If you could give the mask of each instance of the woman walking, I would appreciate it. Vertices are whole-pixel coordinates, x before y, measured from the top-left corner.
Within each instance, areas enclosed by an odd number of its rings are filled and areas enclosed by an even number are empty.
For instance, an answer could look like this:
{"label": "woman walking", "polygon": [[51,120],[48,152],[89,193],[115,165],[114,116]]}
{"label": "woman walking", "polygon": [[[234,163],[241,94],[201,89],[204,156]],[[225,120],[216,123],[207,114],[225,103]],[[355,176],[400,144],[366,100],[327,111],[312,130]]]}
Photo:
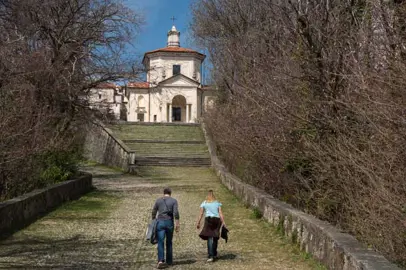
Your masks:
{"label": "woman walking", "polygon": [[205,215],[204,226],[200,234],[199,235],[203,240],[207,240],[208,256],[208,262],[213,262],[217,257],[217,251],[218,241],[220,237],[220,231],[221,225],[225,226],[223,214],[221,208],[222,204],[216,200],[214,195],[213,190],[209,190],[206,200],[200,205],[200,214],[196,225],[197,229],[200,229],[201,220],[204,214]]}

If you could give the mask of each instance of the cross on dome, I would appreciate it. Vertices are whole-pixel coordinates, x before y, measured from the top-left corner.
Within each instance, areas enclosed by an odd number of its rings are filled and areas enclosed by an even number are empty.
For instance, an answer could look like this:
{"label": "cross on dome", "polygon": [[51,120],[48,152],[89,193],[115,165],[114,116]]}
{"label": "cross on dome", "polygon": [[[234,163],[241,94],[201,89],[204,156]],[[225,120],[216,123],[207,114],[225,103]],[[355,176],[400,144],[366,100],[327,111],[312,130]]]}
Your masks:
{"label": "cross on dome", "polygon": [[171,18],[172,22],[173,20],[173,25],[171,29],[168,33],[168,39],[167,46],[170,47],[180,47],[180,32],[176,30],[175,23],[176,18],[173,15]]}

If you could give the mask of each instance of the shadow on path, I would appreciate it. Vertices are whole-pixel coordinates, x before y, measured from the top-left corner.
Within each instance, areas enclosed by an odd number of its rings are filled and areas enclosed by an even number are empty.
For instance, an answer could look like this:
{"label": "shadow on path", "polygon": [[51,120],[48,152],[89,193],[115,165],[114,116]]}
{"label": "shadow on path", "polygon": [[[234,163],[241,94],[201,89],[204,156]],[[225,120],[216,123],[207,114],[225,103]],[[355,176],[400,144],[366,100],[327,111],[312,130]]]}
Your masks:
{"label": "shadow on path", "polygon": [[10,239],[0,244],[0,258],[8,258],[8,261],[0,261],[0,269],[27,269],[36,268],[49,269],[53,268],[64,269],[117,269],[128,268],[135,263],[134,257],[125,252],[127,248],[137,246],[144,239],[124,239],[114,240],[92,239],[85,238],[80,235],[76,235],[66,239],[58,239],[35,237],[28,237],[16,239]]}

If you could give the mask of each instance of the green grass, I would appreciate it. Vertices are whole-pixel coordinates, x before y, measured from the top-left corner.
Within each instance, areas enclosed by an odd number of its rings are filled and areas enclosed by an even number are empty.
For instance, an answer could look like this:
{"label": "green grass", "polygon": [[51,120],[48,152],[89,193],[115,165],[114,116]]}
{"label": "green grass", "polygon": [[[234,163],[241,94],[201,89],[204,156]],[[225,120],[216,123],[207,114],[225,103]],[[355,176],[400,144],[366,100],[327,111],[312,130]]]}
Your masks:
{"label": "green grass", "polygon": [[35,223],[28,227],[26,231],[34,233],[38,233],[42,230],[44,222],[46,224],[51,223],[56,225],[60,223],[63,223],[68,220],[71,221],[75,221],[86,220],[90,222],[96,222],[104,219],[114,210],[116,205],[119,203],[120,199],[117,195],[101,191],[93,191],[82,197],[78,200],[65,203],[60,207]]}
{"label": "green grass", "polygon": [[251,216],[255,219],[261,219],[263,215],[262,215],[261,211],[257,208],[256,207],[252,209],[252,214]]}
{"label": "green grass", "polygon": [[[90,224],[96,224],[106,219],[116,208],[119,204],[121,199],[117,194],[95,190],[83,196],[78,200],[68,202],[48,214],[44,217],[33,223],[26,228],[14,234],[10,240],[11,242],[29,239],[38,239],[38,241],[54,241],[51,239],[60,239],[61,236],[70,237],[80,230],[85,230],[84,223],[90,229],[92,225]],[[75,230],[71,230],[72,226],[79,228]]]}
{"label": "green grass", "polygon": [[68,217],[73,218],[105,218],[114,208],[113,206],[118,203],[120,198],[114,194],[96,190],[82,197],[78,200],[66,203],[60,207],[56,210],[50,213],[46,218],[54,219],[63,217],[64,218]]}
{"label": "green grass", "polygon": [[204,137],[201,128],[198,126],[155,126],[133,125],[110,125],[109,127],[114,133],[117,137],[123,140],[136,139],[164,140],[183,140],[200,141],[204,141]]}
{"label": "green grass", "polygon": [[91,168],[89,167],[96,168],[100,168],[110,170],[116,172],[123,172],[123,169],[119,167],[113,166],[109,166],[102,164],[99,163],[95,161],[91,160],[84,160],[86,161],[82,161],[80,165],[81,168],[87,168],[85,167]]}

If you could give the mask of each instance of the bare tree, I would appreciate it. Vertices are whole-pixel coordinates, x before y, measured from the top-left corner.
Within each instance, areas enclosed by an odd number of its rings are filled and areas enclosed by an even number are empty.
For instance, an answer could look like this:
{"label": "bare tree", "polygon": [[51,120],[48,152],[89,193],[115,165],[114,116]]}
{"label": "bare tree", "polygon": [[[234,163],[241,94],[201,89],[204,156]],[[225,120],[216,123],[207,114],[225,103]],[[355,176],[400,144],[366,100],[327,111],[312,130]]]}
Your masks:
{"label": "bare tree", "polygon": [[103,82],[120,79],[128,75],[133,68],[129,60],[122,57],[140,21],[139,17],[117,0],[46,0],[42,1],[26,0],[0,0],[0,131],[0,198],[13,196],[42,184],[38,182],[43,169],[41,158],[47,152],[59,150],[69,150],[80,141],[80,124],[90,118],[86,96],[91,88]]}
{"label": "bare tree", "polygon": [[400,264],[406,265],[405,219],[406,193],[405,172],[406,156],[405,85],[406,63],[403,58],[405,46],[405,1],[347,0],[299,1],[257,0],[253,6],[250,0],[202,0],[195,2],[193,30],[196,38],[210,53],[214,68],[213,77],[220,89],[218,105],[205,120],[217,143],[223,159],[231,170],[246,181],[263,188],[273,195],[338,226],[354,234]]}

